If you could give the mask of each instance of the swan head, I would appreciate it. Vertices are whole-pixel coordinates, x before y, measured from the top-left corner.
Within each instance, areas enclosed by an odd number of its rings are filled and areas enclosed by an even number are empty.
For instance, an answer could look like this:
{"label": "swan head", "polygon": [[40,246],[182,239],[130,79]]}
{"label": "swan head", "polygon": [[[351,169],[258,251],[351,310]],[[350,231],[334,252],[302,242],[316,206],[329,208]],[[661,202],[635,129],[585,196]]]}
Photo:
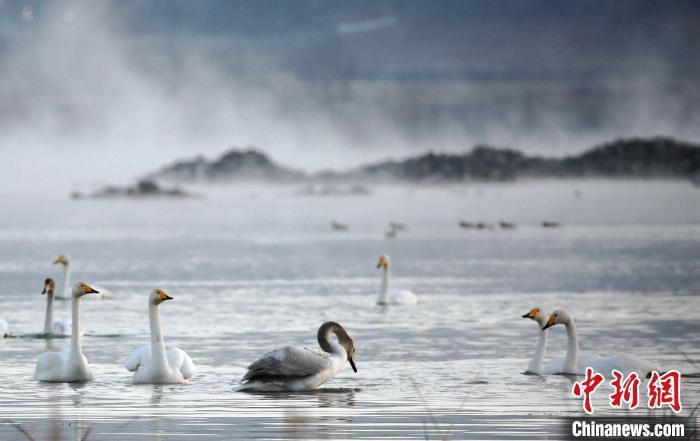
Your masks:
{"label": "swan head", "polygon": [[85,282],[78,282],[73,286],[72,294],[74,298],[78,298],[83,296],[87,294],[96,293],[100,293]]}
{"label": "swan head", "polygon": [[533,320],[537,322],[541,328],[544,327],[547,321],[547,315],[543,308],[539,307],[534,307],[527,313],[522,315],[523,318],[528,318]]}
{"label": "swan head", "polygon": [[42,294],[47,294],[52,295],[54,294],[55,284],[52,278],[47,278],[44,283],[44,287],[42,291]]}
{"label": "swan head", "polygon": [[150,302],[154,305],[158,305],[163,302],[167,300],[172,300],[173,298],[166,293],[166,292],[160,289],[154,289],[151,293],[149,297]]}
{"label": "swan head", "polygon": [[542,329],[546,329],[552,326],[559,324],[563,324],[565,325],[571,322],[571,318],[567,311],[562,309],[558,309],[553,312]]}
{"label": "swan head", "polygon": [[57,257],[53,263],[54,264],[59,264],[64,266],[68,266],[70,264],[70,260],[68,256],[66,255],[60,255],[58,258]]}
{"label": "swan head", "polygon": [[377,268],[387,268],[390,266],[391,262],[389,257],[387,254],[383,254],[379,259],[377,264]]}
{"label": "swan head", "polygon": [[358,372],[355,364],[356,354],[356,350],[352,339],[344,328],[338,322],[325,322],[319,329],[319,342],[324,349],[329,350],[324,347],[323,341],[328,341],[321,337],[329,331],[333,332],[337,338],[338,342],[344,349],[347,355],[347,359],[351,366],[354,372]]}

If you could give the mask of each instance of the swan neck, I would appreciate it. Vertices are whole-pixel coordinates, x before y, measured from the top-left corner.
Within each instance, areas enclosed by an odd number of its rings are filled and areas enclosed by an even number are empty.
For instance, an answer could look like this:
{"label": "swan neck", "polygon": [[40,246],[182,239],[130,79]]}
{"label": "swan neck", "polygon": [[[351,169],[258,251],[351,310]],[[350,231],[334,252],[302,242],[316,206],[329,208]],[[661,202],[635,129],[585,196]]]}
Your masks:
{"label": "swan neck", "polygon": [[47,292],[46,295],[47,299],[46,300],[46,306],[44,326],[43,333],[45,334],[49,334],[52,332],[53,316],[54,292]]}
{"label": "swan neck", "polygon": [[347,356],[346,352],[342,345],[332,339],[331,335],[335,332],[335,328],[331,325],[332,326],[324,326],[318,331],[317,337],[319,345],[325,352],[336,355]]}
{"label": "swan neck", "polygon": [[565,363],[565,369],[564,369],[566,373],[574,373],[578,370],[576,368],[579,349],[576,327],[574,322],[572,318],[566,325],[567,335],[567,351]]}
{"label": "swan neck", "polygon": [[61,295],[62,298],[68,298],[72,295],[69,291],[70,275],[70,262],[69,262],[64,265],[64,275],[62,288]]}
{"label": "swan neck", "polygon": [[546,351],[548,335],[548,330],[538,330],[539,335],[536,350],[528,368],[528,371],[534,373],[540,373],[543,361]]}
{"label": "swan neck", "polygon": [[389,289],[390,269],[389,264],[383,268],[382,284],[379,299],[379,303],[386,303]]}
{"label": "swan neck", "polygon": [[169,367],[167,361],[163,334],[160,321],[159,306],[149,301],[149,315],[150,335],[151,341],[150,343],[152,359],[156,368]]}
{"label": "swan neck", "polygon": [[71,355],[75,355],[82,354],[81,344],[80,337],[80,330],[81,326],[80,319],[80,297],[76,296],[71,296],[72,318],[72,323],[71,346]]}

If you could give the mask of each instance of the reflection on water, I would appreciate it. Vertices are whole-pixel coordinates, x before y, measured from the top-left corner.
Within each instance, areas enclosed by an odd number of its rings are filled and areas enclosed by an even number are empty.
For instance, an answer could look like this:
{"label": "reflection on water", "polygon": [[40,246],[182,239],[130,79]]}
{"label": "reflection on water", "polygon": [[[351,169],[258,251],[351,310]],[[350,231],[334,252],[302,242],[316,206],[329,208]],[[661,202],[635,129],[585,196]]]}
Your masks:
{"label": "reflection on water", "polygon": [[[535,305],[569,309],[576,320],[583,350],[608,356],[625,350],[684,373],[683,405],[689,410],[700,398],[698,368],[700,335],[698,289],[700,285],[700,192],[677,187],[663,194],[681,194],[683,203],[660,199],[665,206],[650,213],[641,202],[621,207],[622,194],[579,183],[587,198],[570,201],[571,189],[549,190],[546,205],[535,190],[500,188],[478,194],[421,190],[337,201],[286,197],[275,190],[252,200],[236,194],[216,194],[193,210],[190,202],[146,204],[46,202],[55,215],[53,224],[38,223],[28,207],[22,223],[0,219],[0,315],[9,321],[18,338],[0,339],[0,439],[99,440],[155,440],[201,436],[212,439],[454,439],[555,438],[561,429],[558,417],[580,413],[580,403],[570,396],[572,377],[522,375],[535,348],[538,329],[520,315]],[[74,275],[110,289],[112,299],[82,301],[83,349],[97,378],[86,384],[40,384],[33,380],[34,364],[42,351],[69,349],[70,338],[38,339],[43,323],[44,300],[35,287],[48,276],[61,280],[50,260],[60,253],[70,253],[75,263]],[[320,390],[305,393],[269,394],[234,392],[247,364],[269,350],[288,344],[315,346],[316,327],[330,318],[344,324],[358,349],[357,374],[347,368]],[[155,287],[165,288],[175,299],[161,309],[166,342],[187,350],[199,368],[190,385],[165,386],[133,385],[122,364],[132,351],[148,342],[146,296]],[[392,254],[395,285],[416,291],[422,302],[415,307],[382,307],[375,304],[381,276],[374,267],[379,253]],[[457,218],[513,219],[520,227],[507,231],[460,231]],[[564,329],[551,329],[547,357],[564,355],[566,342]],[[399,219],[410,226],[397,241],[383,239],[384,220]],[[340,235],[328,230],[329,217],[349,222],[352,230]],[[637,202],[661,191],[646,183],[629,198]],[[562,220],[563,228],[546,231],[536,226],[540,218]],[[70,302],[56,302],[56,318],[70,318]],[[73,223],[75,210],[99,214]],[[606,396],[595,396],[594,407],[606,409]]]}

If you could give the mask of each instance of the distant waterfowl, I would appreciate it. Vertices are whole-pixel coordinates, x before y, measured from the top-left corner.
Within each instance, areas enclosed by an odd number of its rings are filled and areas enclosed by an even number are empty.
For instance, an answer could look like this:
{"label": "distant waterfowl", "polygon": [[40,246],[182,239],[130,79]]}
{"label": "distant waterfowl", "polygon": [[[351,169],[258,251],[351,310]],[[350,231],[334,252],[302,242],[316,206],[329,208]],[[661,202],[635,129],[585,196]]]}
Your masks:
{"label": "distant waterfowl", "polygon": [[[68,288],[70,284],[71,261],[68,255],[61,255],[52,263],[55,264],[62,265],[64,269],[64,275],[61,292],[55,295],[55,299],[66,300],[71,298]],[[108,291],[99,287],[95,286],[93,287],[99,291],[99,295],[95,297],[102,299],[106,299],[109,295]]]}
{"label": "distant waterfowl", "polygon": [[389,229],[389,230],[385,232],[384,236],[388,239],[393,239],[397,237],[398,231],[393,229]]}
{"label": "distant waterfowl", "polygon": [[506,222],[504,221],[500,221],[499,224],[500,228],[503,229],[515,229],[516,227],[517,226],[513,223]]}
{"label": "distant waterfowl", "polygon": [[479,222],[476,224],[476,228],[480,230],[490,230],[494,229],[494,226],[492,224],[482,223],[484,222]]}
{"label": "distant waterfowl", "polygon": [[0,337],[5,338],[11,336],[11,330],[6,320],[0,319]]}
{"label": "distant waterfowl", "polygon": [[340,231],[345,231],[349,230],[349,226],[347,224],[339,223],[341,222],[332,221],[331,223],[331,227],[333,230]]}
{"label": "distant waterfowl", "polygon": [[390,230],[401,231],[405,231],[407,228],[406,224],[398,222],[392,221],[390,221],[388,225],[388,226]]}
{"label": "distant waterfowl", "polygon": [[390,290],[389,288],[391,268],[391,261],[388,255],[384,254],[378,259],[377,268],[383,268],[383,274],[381,290],[378,299],[377,303],[381,305],[396,304],[416,304],[418,300],[417,296],[409,290]]}
{"label": "distant waterfowl", "polygon": [[82,297],[88,294],[98,293],[99,292],[83,282],[77,282],[72,289],[72,323],[71,346],[69,350],[58,352],[46,352],[41,355],[37,362],[35,373],[35,379],[40,381],[53,382],[84,382],[93,380],[94,376],[82,351],[80,339],[80,301]]}
{"label": "distant waterfowl", "polygon": [[69,336],[71,332],[71,324],[65,320],[53,321],[53,313],[55,284],[52,278],[47,278],[44,284],[44,288],[41,294],[46,295],[46,306],[43,333],[48,336]]}
{"label": "distant waterfowl", "polygon": [[[243,391],[298,391],[315,389],[335,376],[344,366],[346,361],[349,362],[354,372],[358,372],[355,363],[356,352],[352,339],[341,325],[335,322],[326,322],[319,329],[317,333],[317,339],[322,351],[305,347],[288,346],[271,351],[250,365],[247,372],[242,379],[242,385],[237,389]],[[331,337],[333,333],[337,338],[337,342]]]}
{"label": "distant waterfowl", "polygon": [[560,227],[560,223],[551,221],[543,221],[541,224],[543,228],[556,228]]}
{"label": "distant waterfowl", "polygon": [[178,384],[185,383],[196,373],[196,368],[189,355],[177,347],[166,349],[160,321],[159,307],[161,303],[173,299],[160,289],[155,289],[148,297],[148,304],[150,331],[150,344],[142,347],[134,351],[125,363],[126,369],[134,373],[132,380],[134,384]]}
{"label": "distant waterfowl", "polygon": [[465,220],[461,220],[459,221],[459,225],[461,228],[468,229],[472,229],[476,227],[476,224],[471,222],[463,221]]}
{"label": "distant waterfowl", "polygon": [[554,325],[561,324],[565,325],[567,333],[567,351],[563,368],[563,372],[569,374],[584,374],[586,367],[591,367],[597,372],[609,375],[614,368],[624,374],[635,372],[644,377],[656,368],[644,360],[625,354],[621,354],[610,357],[588,357],[583,364],[579,362],[579,347],[575,324],[573,319],[567,311],[560,309],[553,312],[542,329],[545,330]]}

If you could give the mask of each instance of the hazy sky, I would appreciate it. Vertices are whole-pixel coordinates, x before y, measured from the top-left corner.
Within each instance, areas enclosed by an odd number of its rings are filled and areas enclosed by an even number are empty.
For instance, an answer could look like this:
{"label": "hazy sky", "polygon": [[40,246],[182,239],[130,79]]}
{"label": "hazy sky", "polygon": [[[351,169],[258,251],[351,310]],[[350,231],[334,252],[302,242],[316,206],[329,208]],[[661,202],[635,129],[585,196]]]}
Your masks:
{"label": "hazy sky", "polygon": [[614,137],[662,134],[700,142],[700,60],[697,44],[700,39],[700,3],[695,1],[435,1],[210,1],[40,1],[0,0],[0,175],[8,188],[48,182],[65,187],[96,182],[124,182],[174,159],[201,154],[216,156],[230,146],[258,146],[281,162],[310,170],[348,165],[429,150],[464,150],[479,142],[549,154],[566,154]]}

